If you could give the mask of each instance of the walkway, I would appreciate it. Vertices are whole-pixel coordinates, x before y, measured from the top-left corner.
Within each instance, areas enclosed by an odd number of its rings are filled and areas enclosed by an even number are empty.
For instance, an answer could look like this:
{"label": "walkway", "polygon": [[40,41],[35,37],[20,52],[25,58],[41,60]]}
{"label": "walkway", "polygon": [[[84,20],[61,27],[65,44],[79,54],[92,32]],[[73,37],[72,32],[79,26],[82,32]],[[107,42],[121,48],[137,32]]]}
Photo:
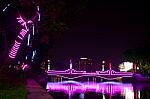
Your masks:
{"label": "walkway", "polygon": [[46,92],[46,90],[41,87],[37,82],[32,79],[28,78],[30,79],[27,79],[27,86],[28,94],[27,99],[53,99],[53,98],[50,94]]}

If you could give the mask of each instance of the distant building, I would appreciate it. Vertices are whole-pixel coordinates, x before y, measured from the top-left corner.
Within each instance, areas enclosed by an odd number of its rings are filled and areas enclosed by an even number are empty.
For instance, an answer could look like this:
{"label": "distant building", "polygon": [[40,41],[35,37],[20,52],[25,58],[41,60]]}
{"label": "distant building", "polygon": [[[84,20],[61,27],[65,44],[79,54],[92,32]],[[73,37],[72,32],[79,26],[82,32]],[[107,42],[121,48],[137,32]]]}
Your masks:
{"label": "distant building", "polygon": [[78,67],[77,70],[90,72],[94,71],[94,69],[92,65],[93,63],[92,64],[92,59],[86,58],[80,58],[77,64]]}

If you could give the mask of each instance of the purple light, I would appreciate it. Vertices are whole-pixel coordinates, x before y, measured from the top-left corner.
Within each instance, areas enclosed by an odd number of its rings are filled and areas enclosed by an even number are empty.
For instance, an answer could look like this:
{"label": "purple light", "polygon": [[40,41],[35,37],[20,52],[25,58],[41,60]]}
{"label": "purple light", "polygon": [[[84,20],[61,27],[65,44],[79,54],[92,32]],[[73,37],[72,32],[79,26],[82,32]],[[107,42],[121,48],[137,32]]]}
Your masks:
{"label": "purple light", "polygon": [[[15,40],[15,42],[9,53],[9,57],[11,58],[15,58],[20,46],[23,39],[27,33],[28,31],[27,24],[20,15],[19,17],[15,18],[19,20],[17,21],[26,29],[21,29],[21,30],[18,36],[17,35],[18,39],[19,40]],[[29,22],[31,22],[30,20]]]}
{"label": "purple light", "polygon": [[18,21],[24,28],[25,26],[25,28],[28,32],[27,24],[28,20],[27,22],[21,17],[23,16],[20,16],[15,19],[18,19]]}
{"label": "purple light", "polygon": [[24,38],[25,34],[26,36],[27,30],[23,29],[20,31],[20,35]]}
{"label": "purple light", "polygon": [[22,68],[24,71],[26,67],[27,69],[28,65],[27,64],[23,66]]}
{"label": "purple light", "polygon": [[24,70],[30,67],[29,66],[28,64],[24,64],[23,62],[22,66],[22,70]]}
{"label": "purple light", "polygon": [[17,52],[19,48],[21,43],[17,41],[16,40],[9,54],[10,59],[11,58],[15,58]]}
{"label": "purple light", "polygon": [[[23,25],[23,27],[20,32],[18,36],[17,35],[17,40],[16,40],[19,44],[14,45],[16,44],[14,44],[9,53],[9,57],[11,58],[15,58],[17,53],[22,41],[23,41],[23,40],[25,36],[29,30],[27,26],[27,24],[33,24],[33,36],[34,34],[34,26],[33,22],[37,16],[38,15],[39,15],[39,19],[40,21],[40,16],[39,12],[36,12],[36,15],[30,20],[28,20],[24,19],[20,14],[19,17],[15,18],[18,20],[18,24],[19,22],[22,27]],[[30,39],[30,34],[28,34],[28,40],[27,44],[29,47]],[[37,10],[39,11],[39,6],[37,6]],[[9,3],[8,7],[10,5]]]}
{"label": "purple light", "polygon": [[[109,79],[111,80],[112,78],[112,80],[117,78],[118,77],[132,77],[133,75],[133,73],[131,72],[116,72],[113,70],[101,71],[97,71],[92,73],[88,73],[85,71],[77,71],[73,69],[69,69],[64,71],[48,70],[47,73],[49,75],[54,75],[59,76],[64,78],[73,79],[81,77],[88,76],[98,77]],[[112,76],[110,77],[108,78],[108,76]],[[70,77],[71,76],[73,77]]]}
{"label": "purple light", "polygon": [[128,84],[116,83],[109,82],[105,83],[92,83],[94,82],[90,83],[92,82],[84,83],[76,83],[70,82],[72,83],[68,82],[69,83],[64,82],[66,83],[47,83],[46,89],[50,91],[63,91],[68,94],[69,94],[70,91],[72,95],[73,94],[77,92],[77,93],[81,93],[81,92],[83,93],[87,91],[93,91],[98,93],[102,93],[114,95],[117,93],[125,93],[125,90],[128,90],[133,91],[133,87],[132,84]]}

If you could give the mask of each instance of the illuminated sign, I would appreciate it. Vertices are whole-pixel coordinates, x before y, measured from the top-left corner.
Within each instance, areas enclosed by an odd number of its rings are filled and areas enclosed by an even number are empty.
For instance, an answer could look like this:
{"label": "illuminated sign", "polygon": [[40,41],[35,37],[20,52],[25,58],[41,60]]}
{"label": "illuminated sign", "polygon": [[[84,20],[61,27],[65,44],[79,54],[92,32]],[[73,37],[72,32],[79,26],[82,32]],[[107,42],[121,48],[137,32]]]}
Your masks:
{"label": "illuminated sign", "polygon": [[119,70],[122,71],[128,71],[132,69],[133,69],[133,63],[129,62],[123,62],[123,63],[119,65]]}

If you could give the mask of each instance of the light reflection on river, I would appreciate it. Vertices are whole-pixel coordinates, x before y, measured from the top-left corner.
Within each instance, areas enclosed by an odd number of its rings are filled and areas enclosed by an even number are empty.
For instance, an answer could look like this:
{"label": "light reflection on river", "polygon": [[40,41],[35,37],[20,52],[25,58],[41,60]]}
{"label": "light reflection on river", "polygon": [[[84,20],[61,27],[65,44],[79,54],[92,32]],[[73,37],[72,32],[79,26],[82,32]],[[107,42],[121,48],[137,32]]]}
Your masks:
{"label": "light reflection on river", "polygon": [[[146,85],[145,83],[143,87],[141,84],[124,83],[118,82],[100,82],[102,83],[86,82],[82,83],[74,81],[64,81],[62,82],[56,83],[51,83],[49,82],[46,87],[52,96],[56,99],[90,99],[94,98],[95,99],[150,99],[149,90],[148,86],[144,87]],[[146,88],[148,89],[144,90],[142,90]],[[145,92],[147,93],[144,93]]]}

